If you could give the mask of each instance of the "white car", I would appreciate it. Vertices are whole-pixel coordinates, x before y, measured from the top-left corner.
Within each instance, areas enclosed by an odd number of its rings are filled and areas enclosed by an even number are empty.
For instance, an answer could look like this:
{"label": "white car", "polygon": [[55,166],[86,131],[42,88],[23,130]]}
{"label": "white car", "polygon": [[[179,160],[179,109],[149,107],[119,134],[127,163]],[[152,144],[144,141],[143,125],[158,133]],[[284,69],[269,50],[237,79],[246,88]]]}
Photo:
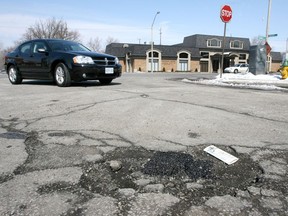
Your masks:
{"label": "white car", "polygon": [[236,64],[236,65],[226,68],[225,68],[224,72],[227,73],[244,73],[249,71],[249,64]]}

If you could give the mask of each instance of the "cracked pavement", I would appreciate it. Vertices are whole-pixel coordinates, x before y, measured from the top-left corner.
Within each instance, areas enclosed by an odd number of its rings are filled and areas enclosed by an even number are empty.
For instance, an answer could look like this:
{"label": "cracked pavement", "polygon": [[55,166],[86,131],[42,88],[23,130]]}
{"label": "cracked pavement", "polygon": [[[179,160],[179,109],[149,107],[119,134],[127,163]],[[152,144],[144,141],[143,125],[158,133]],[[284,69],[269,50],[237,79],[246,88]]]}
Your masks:
{"label": "cracked pavement", "polygon": [[[5,73],[0,73],[0,93],[1,97],[0,130],[0,215],[220,215],[288,215],[287,167],[288,159],[288,129],[287,92],[215,87],[180,82],[181,79],[211,78],[214,74],[188,73],[148,73],[125,74],[108,86],[102,86],[96,82],[75,83],[70,88],[58,88],[50,82],[24,80],[22,85],[11,86]],[[229,166],[207,154],[202,150],[209,145],[214,145],[240,158],[235,164]]]}

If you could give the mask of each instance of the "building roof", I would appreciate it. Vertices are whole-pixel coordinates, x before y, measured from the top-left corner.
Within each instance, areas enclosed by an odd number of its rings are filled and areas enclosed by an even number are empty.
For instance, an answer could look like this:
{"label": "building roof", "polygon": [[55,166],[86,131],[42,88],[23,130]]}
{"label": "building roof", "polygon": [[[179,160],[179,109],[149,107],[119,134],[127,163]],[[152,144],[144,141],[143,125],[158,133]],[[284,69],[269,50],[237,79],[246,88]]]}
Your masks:
{"label": "building roof", "polygon": [[[223,36],[209,35],[197,34],[189,36],[185,37],[184,37],[183,41],[182,46],[187,47],[193,47],[201,49],[207,49],[207,40],[212,39],[217,39],[222,41],[223,40]],[[225,50],[229,50],[230,48],[230,42],[233,41],[239,41],[243,42],[243,49],[240,50],[243,51],[249,51],[250,47],[250,42],[249,38],[233,37],[227,37],[226,35],[225,44]]]}
{"label": "building roof", "polygon": [[[220,52],[223,48],[207,47],[207,41],[211,39],[223,40],[223,36],[211,35],[196,34],[194,35],[188,36],[183,39],[183,43],[172,45],[154,45],[154,50],[161,52],[162,56],[168,58],[173,58],[177,57],[177,53],[186,51],[190,53],[193,59],[201,58],[200,51],[206,51],[204,50],[211,51]],[[151,44],[143,44],[121,43],[112,43],[106,46],[106,53],[109,54],[114,55],[120,58],[124,58],[127,53],[134,57],[142,58],[146,58],[146,53],[151,50]],[[250,53],[250,42],[249,38],[237,37],[226,37],[225,44],[225,52],[240,53]],[[243,49],[230,49],[230,41],[239,41],[243,42]],[[282,62],[282,56],[280,52],[271,52],[271,55],[274,62]]]}
{"label": "building roof", "polygon": [[279,52],[271,52],[270,54],[272,58],[273,62],[277,62],[281,63],[283,58],[281,53]]}
{"label": "building roof", "polygon": [[[137,44],[117,43],[112,43],[108,45],[107,44],[105,53],[121,57],[119,58],[124,57],[126,53],[130,53],[131,55],[137,57],[135,56],[141,57],[145,56],[146,52],[150,51],[151,49],[151,45],[143,44]],[[175,58],[175,54],[182,51],[184,52],[186,51],[191,53],[192,57],[196,58],[199,57],[200,59],[199,49],[197,48],[190,47],[186,47],[175,45],[156,45],[152,46],[154,47],[153,49],[158,51],[162,53],[162,57],[171,57]]]}

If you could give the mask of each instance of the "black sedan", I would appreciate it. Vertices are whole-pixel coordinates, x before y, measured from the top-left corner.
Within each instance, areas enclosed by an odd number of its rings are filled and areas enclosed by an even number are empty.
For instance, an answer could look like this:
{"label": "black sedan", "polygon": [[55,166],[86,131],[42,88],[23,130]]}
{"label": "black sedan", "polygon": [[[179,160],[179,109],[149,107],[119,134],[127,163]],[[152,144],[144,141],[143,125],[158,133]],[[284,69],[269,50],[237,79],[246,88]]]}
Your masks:
{"label": "black sedan", "polygon": [[63,87],[70,86],[72,81],[97,80],[102,84],[110,84],[113,79],[121,76],[122,68],[117,57],[105,54],[93,52],[81,44],[76,42],[56,39],[37,39],[35,40],[27,41],[19,46],[13,51],[5,56],[5,68],[8,75],[9,79],[12,84],[21,84],[23,79],[37,79],[54,80],[58,86]]}

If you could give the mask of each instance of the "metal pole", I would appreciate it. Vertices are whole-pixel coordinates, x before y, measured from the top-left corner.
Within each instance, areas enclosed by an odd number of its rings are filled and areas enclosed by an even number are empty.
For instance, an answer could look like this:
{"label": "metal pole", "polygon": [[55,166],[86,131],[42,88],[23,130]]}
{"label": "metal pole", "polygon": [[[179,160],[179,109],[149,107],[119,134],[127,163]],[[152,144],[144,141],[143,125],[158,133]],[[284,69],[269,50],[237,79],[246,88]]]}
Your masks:
{"label": "metal pole", "polygon": [[154,62],[153,58],[154,54],[153,51],[154,53],[153,48],[153,27],[156,17],[160,12],[159,11],[155,14],[151,27],[151,73],[153,73]]}
{"label": "metal pole", "polygon": [[[269,0],[268,11],[267,18],[266,33],[266,37],[265,44],[268,44],[269,31],[270,25],[270,16],[271,6],[272,0]],[[268,58],[269,54],[267,54],[266,65],[265,69],[267,70],[264,72],[268,73],[269,71],[268,65],[269,61],[268,63]]]}
{"label": "metal pole", "polygon": [[222,58],[221,63],[220,74],[220,78],[222,78],[223,69],[224,61],[224,51],[225,47],[226,35],[226,21],[224,24],[224,34],[223,38],[222,51]]}
{"label": "metal pole", "polygon": [[266,42],[268,42],[269,33],[270,23],[270,17],[271,3],[273,1],[269,0],[268,11],[267,18],[266,33]]}

